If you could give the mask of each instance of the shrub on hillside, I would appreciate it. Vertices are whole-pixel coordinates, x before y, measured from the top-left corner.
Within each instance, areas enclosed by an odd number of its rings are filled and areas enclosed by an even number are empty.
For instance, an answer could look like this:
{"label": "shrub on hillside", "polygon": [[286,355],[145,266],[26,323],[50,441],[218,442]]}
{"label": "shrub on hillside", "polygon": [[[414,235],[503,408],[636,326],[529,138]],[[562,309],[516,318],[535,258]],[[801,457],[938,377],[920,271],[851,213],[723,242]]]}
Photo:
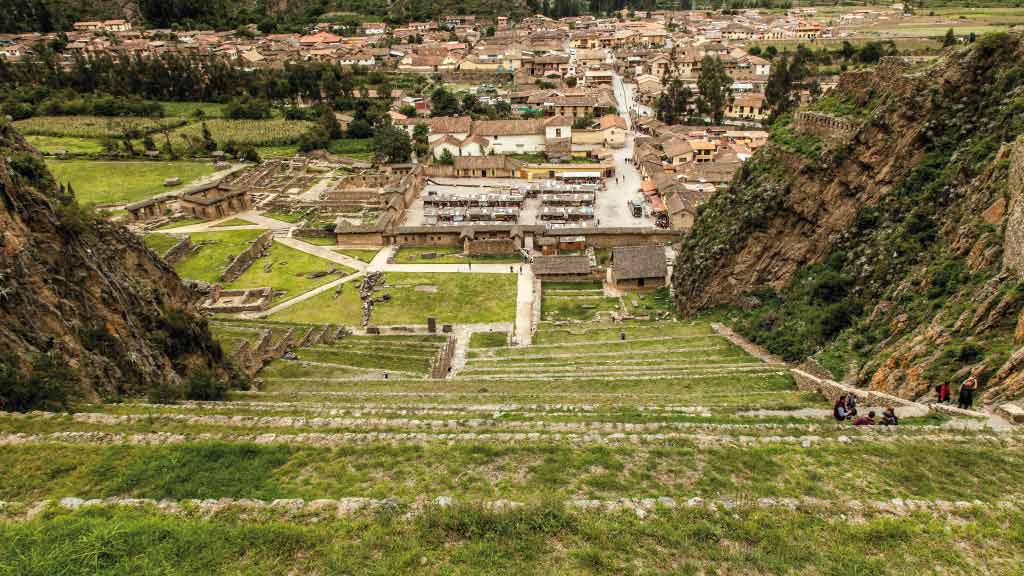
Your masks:
{"label": "shrub on hillside", "polygon": [[226,399],[228,388],[226,383],[220,380],[211,371],[204,369],[197,369],[192,372],[186,381],[185,386],[185,397],[190,400],[207,401],[217,401]]}

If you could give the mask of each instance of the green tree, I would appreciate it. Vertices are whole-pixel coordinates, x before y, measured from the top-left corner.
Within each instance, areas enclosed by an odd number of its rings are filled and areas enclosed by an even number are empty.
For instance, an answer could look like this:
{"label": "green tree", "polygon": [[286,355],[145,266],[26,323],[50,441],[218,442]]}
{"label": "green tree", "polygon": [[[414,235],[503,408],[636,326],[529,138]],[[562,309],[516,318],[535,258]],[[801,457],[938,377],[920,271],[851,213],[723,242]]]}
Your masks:
{"label": "green tree", "polygon": [[446,165],[452,165],[454,162],[454,158],[449,149],[443,148],[441,153],[438,159],[439,164]]}
{"label": "green tree", "polygon": [[362,139],[371,137],[373,134],[373,129],[370,123],[365,119],[359,118],[353,120],[349,125],[347,131],[347,136],[350,138]]}
{"label": "green tree", "polygon": [[208,152],[212,152],[217,149],[217,145],[206,123],[202,122],[202,131],[203,149]]}
{"label": "green tree", "polygon": [[949,28],[946,33],[944,37],[943,43],[943,47],[948,47],[957,44],[957,39],[952,28]]}
{"label": "green tree", "polygon": [[412,153],[412,143],[407,133],[401,129],[388,124],[377,128],[374,135],[374,143],[375,155],[378,160],[385,163],[401,163],[408,162]]}
{"label": "green tree", "polygon": [[429,129],[427,125],[422,123],[418,123],[414,127],[412,139],[417,156],[423,157],[428,153],[429,149],[428,143],[429,141]]}
{"label": "green tree", "polygon": [[774,116],[780,115],[789,111],[795,103],[791,96],[793,85],[788,55],[784,55],[773,64],[765,90],[765,101]]}
{"label": "green tree", "polygon": [[448,91],[443,87],[438,87],[432,92],[431,97],[432,116],[454,116],[460,114],[459,104],[458,100]]}
{"label": "green tree", "polygon": [[700,73],[697,82],[700,95],[697,102],[699,111],[711,117],[713,123],[721,123],[724,117],[724,113],[727,106],[731,105],[733,100],[732,87],[732,79],[727,73],[720,59],[706,55],[702,60]]}
{"label": "green tree", "polygon": [[342,128],[333,111],[329,108],[324,106],[318,122],[330,139],[338,139],[342,138],[343,134]]}
{"label": "green tree", "polygon": [[670,75],[667,79],[667,86],[659,98],[655,108],[656,117],[661,121],[670,125],[675,124],[689,115],[692,96],[691,90],[682,84],[681,80]]}

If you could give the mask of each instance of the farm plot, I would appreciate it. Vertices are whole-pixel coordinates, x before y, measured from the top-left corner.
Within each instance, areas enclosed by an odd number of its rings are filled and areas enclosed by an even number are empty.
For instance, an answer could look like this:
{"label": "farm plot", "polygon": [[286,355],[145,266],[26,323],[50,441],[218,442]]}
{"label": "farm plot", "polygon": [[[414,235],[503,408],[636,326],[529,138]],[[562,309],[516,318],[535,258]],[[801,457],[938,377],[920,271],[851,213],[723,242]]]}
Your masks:
{"label": "farm plot", "polygon": [[112,138],[135,137],[181,126],[185,123],[185,119],[177,118],[97,117],[93,116],[40,116],[17,121],[15,125],[23,134],[41,136],[89,138]]}
{"label": "farm plot", "polygon": [[[263,120],[243,120],[214,119],[204,122],[214,140],[220,145],[232,142],[242,145],[263,146],[284,146],[295,143],[300,137],[312,127],[313,123],[305,121],[277,119]],[[204,123],[194,123],[174,131],[172,135],[175,145],[187,147],[189,140],[201,142]]]}

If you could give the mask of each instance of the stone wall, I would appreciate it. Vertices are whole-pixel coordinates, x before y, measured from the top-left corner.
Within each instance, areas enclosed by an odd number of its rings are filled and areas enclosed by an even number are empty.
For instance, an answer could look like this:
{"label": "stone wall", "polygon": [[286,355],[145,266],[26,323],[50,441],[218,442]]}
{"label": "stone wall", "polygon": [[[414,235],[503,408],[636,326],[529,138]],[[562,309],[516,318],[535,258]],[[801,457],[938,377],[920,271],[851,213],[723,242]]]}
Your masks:
{"label": "stone wall", "polygon": [[335,231],[330,231],[317,227],[304,227],[302,228],[297,228],[292,230],[292,236],[296,238],[326,238],[335,237],[336,235]]}
{"label": "stone wall", "polygon": [[1015,143],[1010,159],[1008,185],[1009,207],[1006,218],[1006,225],[1004,237],[1003,264],[1005,269],[1015,272],[1024,280],[1024,137],[1019,137]]}
{"label": "stone wall", "polygon": [[432,363],[431,370],[431,378],[436,379],[443,379],[447,377],[451,367],[456,347],[456,339],[454,335],[450,335],[447,341],[440,349],[437,356]]}
{"label": "stone wall", "polygon": [[225,270],[221,274],[220,280],[228,283],[234,281],[244,273],[260,255],[262,255],[273,243],[274,231],[269,230],[258,238],[247,248],[241,253],[235,257]]}
{"label": "stone wall", "polygon": [[815,135],[829,142],[838,143],[847,141],[856,130],[856,123],[849,119],[842,118],[819,112],[807,111],[800,111],[795,113],[793,118],[794,126],[800,131]]}
{"label": "stone wall", "polygon": [[503,239],[492,239],[466,240],[464,244],[464,251],[467,255],[472,256],[507,255],[518,254],[518,248],[515,243],[510,237]]}
{"label": "stone wall", "polygon": [[193,248],[193,244],[189,236],[185,236],[182,240],[167,251],[163,256],[164,260],[169,264],[173,266],[190,254]]}

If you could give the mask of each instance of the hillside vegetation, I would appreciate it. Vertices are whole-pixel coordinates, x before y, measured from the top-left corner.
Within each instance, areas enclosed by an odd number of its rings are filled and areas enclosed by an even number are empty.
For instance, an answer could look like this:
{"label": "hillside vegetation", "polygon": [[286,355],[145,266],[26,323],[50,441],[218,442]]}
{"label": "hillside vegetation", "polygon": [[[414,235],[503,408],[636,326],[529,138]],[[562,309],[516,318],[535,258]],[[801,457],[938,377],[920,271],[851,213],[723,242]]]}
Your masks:
{"label": "hillside vegetation", "polygon": [[855,133],[846,142],[803,132],[786,117],[773,126],[771,143],[754,156],[730,186],[703,206],[679,257],[674,276],[678,306],[691,314],[721,306],[740,332],[793,362],[812,355],[838,377],[908,397],[924,396],[931,385],[948,378],[959,380],[970,371],[980,376],[984,401],[1001,401],[1024,393],[1024,374],[1017,350],[1024,340],[1020,197],[1024,184],[1024,55],[1020,34],[988,35],[971,47],[951,49],[937,62],[922,64],[885,60],[876,71],[845,74],[834,94],[844,101],[832,111],[854,110]]}
{"label": "hillside vegetation", "polygon": [[55,181],[41,158],[8,123],[0,123],[0,410],[21,410],[49,406],[66,406],[76,400],[116,400],[125,395],[146,393],[155,388],[178,389],[192,376],[226,381],[235,374],[191,301],[192,295],[171,268],[143,245],[142,241],[122,226],[106,222],[82,206]]}

